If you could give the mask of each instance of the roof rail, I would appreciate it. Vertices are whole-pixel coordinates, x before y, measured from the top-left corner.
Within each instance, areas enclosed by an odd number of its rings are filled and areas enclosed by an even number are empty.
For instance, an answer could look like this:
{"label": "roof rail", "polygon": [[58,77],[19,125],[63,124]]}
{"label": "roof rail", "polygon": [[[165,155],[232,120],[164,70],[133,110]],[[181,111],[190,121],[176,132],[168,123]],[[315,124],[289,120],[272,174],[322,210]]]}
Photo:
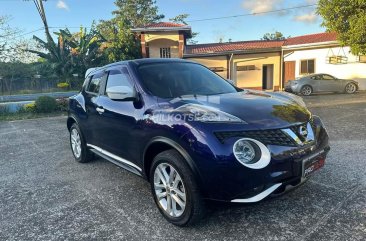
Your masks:
{"label": "roof rail", "polygon": [[93,67],[95,68],[90,68],[86,70],[85,77],[85,78],[91,73],[101,68],[99,67]]}

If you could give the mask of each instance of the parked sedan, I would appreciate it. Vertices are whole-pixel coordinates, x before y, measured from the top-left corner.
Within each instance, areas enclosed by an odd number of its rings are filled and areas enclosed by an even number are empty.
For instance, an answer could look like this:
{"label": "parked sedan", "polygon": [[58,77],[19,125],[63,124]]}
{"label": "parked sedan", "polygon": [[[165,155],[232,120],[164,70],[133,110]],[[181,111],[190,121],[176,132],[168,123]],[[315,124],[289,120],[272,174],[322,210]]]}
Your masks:
{"label": "parked sedan", "polygon": [[355,93],[358,89],[358,82],[353,80],[339,79],[335,77],[328,74],[313,74],[311,75],[305,76],[292,81],[288,81],[285,87],[286,91],[300,94],[308,96],[313,93],[320,92],[344,92],[350,94]]}

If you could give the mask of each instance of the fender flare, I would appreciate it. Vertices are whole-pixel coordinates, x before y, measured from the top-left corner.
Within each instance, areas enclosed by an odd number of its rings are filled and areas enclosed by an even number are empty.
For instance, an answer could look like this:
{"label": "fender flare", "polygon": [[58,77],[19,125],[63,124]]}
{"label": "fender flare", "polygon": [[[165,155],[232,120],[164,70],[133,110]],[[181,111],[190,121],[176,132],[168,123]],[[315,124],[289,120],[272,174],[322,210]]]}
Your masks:
{"label": "fender flare", "polygon": [[170,146],[181,154],[192,171],[194,175],[199,183],[200,185],[202,182],[201,175],[195,163],[191,157],[188,153],[181,145],[169,138],[161,136],[159,136],[151,139],[145,147],[144,149],[143,156],[143,172],[146,173],[145,164],[145,157],[147,149],[153,144],[161,142]]}

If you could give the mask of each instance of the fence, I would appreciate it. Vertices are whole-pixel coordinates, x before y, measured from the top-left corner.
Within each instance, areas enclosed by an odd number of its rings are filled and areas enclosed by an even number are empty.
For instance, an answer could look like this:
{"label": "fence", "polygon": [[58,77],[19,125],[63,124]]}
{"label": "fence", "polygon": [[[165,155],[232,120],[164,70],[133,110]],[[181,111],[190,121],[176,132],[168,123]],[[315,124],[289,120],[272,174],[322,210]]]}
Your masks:
{"label": "fence", "polygon": [[82,80],[76,79],[71,82],[69,87],[65,88],[58,88],[57,85],[60,81],[59,79],[34,78],[28,79],[18,79],[16,78],[10,79],[0,78],[0,95],[6,95],[29,94],[38,93],[53,92],[64,91],[75,90],[79,89],[82,83]]}

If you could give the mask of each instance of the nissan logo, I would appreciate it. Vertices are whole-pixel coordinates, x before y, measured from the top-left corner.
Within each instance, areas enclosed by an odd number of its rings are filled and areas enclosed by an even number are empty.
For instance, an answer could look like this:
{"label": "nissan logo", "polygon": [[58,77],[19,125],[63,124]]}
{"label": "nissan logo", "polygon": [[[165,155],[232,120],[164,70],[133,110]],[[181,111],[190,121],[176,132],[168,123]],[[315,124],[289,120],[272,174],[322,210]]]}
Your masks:
{"label": "nissan logo", "polygon": [[304,126],[300,126],[299,130],[299,134],[303,137],[306,138],[308,134],[307,128]]}

